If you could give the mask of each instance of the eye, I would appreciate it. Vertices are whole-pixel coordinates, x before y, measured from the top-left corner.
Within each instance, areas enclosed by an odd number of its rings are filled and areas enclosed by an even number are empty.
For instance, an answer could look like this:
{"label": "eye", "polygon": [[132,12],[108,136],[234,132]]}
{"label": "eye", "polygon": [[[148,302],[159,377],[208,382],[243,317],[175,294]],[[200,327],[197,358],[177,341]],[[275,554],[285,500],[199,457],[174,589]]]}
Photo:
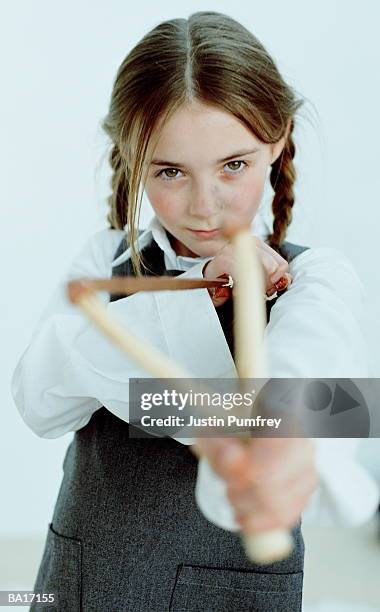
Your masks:
{"label": "eye", "polygon": [[156,177],[160,177],[163,180],[167,180],[169,181],[178,178],[178,175],[171,176],[163,173],[172,172],[174,172],[173,171],[177,173],[181,171],[180,170],[176,168],[172,167],[174,168],[165,168],[156,174]]}
{"label": "eye", "polygon": [[236,165],[234,168],[229,168],[236,171],[231,172],[227,172],[227,174],[237,174],[243,171],[248,165],[247,163],[242,160],[234,160],[232,161],[227,163],[226,166],[230,166],[236,164],[242,164],[244,165],[237,168],[236,169]]}

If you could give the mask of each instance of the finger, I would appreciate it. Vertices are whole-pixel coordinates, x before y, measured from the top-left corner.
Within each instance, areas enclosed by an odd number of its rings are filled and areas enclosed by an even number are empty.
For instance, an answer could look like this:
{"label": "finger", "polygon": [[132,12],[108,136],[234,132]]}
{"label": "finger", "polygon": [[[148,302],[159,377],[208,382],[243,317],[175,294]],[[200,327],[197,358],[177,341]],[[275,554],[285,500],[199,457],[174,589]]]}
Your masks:
{"label": "finger", "polygon": [[266,274],[266,283],[268,286],[268,290],[276,282],[288,272],[289,266],[288,262],[284,260],[280,262],[276,259],[269,253],[263,250],[259,250],[259,256],[261,263],[265,270]]}
{"label": "finger", "polygon": [[273,511],[279,506],[281,507],[289,505],[289,500],[296,500],[301,497],[308,495],[316,488],[319,481],[317,473],[314,467],[307,466],[294,477],[281,480],[272,481],[268,480],[253,484],[245,479],[233,478],[227,478],[227,493],[232,503],[241,509],[247,511],[253,507],[259,510]]}
{"label": "finger", "polygon": [[205,438],[197,440],[197,444],[206,457],[216,473],[223,478],[232,477],[239,477],[244,469],[247,462],[245,446],[235,439],[225,438]]}
{"label": "finger", "polygon": [[284,262],[287,263],[286,259],[285,259],[274,249],[262,240],[256,236],[254,236],[256,247],[261,249],[267,253],[276,261],[280,264]]}
{"label": "finger", "polygon": [[268,245],[255,236],[256,246],[260,250],[261,256],[264,259],[263,264],[264,264],[272,282],[276,282],[289,270],[289,265],[286,259],[285,259],[273,249]]}
{"label": "finger", "polygon": [[225,304],[228,300],[230,298],[226,297],[221,297],[223,298],[214,298],[212,301],[215,308],[219,308]]}
{"label": "finger", "polygon": [[284,528],[291,529],[298,523],[302,513],[296,510],[292,511],[282,511],[278,516],[260,513],[255,514],[235,515],[235,519],[240,526],[243,532],[248,534],[280,528]]}
{"label": "finger", "polygon": [[285,494],[277,494],[275,499],[273,494],[269,500],[264,502],[257,497],[251,501],[247,498],[232,502],[235,512],[241,524],[250,524],[252,527],[265,526],[267,518],[271,527],[280,526],[290,526],[302,513],[309,502],[312,495],[316,489],[316,485],[314,480],[309,474],[301,479],[300,483]]}
{"label": "finger", "polygon": [[282,481],[278,481],[273,483],[265,482],[260,485],[247,485],[247,483],[231,479],[227,479],[227,494],[232,504],[237,511],[242,514],[252,512],[270,512],[277,513],[283,509],[292,506],[302,509],[317,486],[319,481],[316,471],[312,469],[308,469],[296,475],[296,477]]}
{"label": "finger", "polygon": [[285,480],[293,477],[306,468],[314,465],[315,448],[309,441],[302,438],[295,438],[291,439],[281,438],[259,438],[253,441],[248,445],[247,452],[250,464],[255,467],[255,471],[252,477],[256,484],[265,478],[268,481]]}
{"label": "finger", "polygon": [[223,286],[219,286],[221,287],[216,287],[213,296],[213,300],[215,299],[216,300],[220,298],[225,298],[227,299],[231,297],[232,293],[232,289],[231,287]]}
{"label": "finger", "polygon": [[281,290],[285,288],[289,285],[289,278],[291,281],[291,277],[288,272],[289,268],[288,264],[285,265],[279,265],[277,269],[270,275],[270,280],[275,287],[279,281],[283,281],[284,277],[287,279],[283,282],[284,286],[278,287],[277,290]]}
{"label": "finger", "polygon": [[319,483],[319,479],[315,472],[308,470],[300,474],[294,479],[286,481],[280,485],[274,486],[264,485],[248,491],[241,491],[234,487],[233,483],[229,482],[227,486],[227,493],[236,513],[241,519],[250,521],[253,514],[256,518],[257,522],[261,522],[262,517],[270,517],[271,522],[276,523],[280,523],[286,517],[295,517],[299,516],[306,506]]}
{"label": "finger", "polygon": [[214,469],[222,478],[226,479],[228,478],[241,479],[247,466],[246,449],[239,443],[232,443],[219,450],[213,461],[213,465]]}

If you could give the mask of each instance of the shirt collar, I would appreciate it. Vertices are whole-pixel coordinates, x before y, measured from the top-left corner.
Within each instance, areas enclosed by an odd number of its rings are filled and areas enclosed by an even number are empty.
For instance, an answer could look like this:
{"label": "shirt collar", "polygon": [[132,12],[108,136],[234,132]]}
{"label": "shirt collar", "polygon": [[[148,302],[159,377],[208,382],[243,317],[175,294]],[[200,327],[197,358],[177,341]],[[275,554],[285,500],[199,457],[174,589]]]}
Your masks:
{"label": "shirt collar", "polygon": [[[167,270],[174,269],[183,271],[187,271],[197,263],[210,259],[209,256],[192,257],[177,255],[171,245],[166,231],[156,215],[154,215],[147,227],[140,235],[137,239],[137,244],[140,251],[151,242],[152,237],[164,253],[165,259],[165,266]],[[261,215],[257,214],[254,219],[251,228],[253,234],[263,239],[268,235],[269,228]],[[112,263],[112,267],[118,266],[131,257],[131,247],[128,247],[125,251],[118,256]]]}

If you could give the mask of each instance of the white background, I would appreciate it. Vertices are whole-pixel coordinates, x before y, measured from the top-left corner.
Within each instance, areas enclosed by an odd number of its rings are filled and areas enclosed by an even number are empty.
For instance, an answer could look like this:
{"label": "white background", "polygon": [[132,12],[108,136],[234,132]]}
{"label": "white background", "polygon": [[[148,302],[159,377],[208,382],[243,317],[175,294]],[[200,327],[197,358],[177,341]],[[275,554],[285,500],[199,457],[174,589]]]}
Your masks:
{"label": "white background", "polygon": [[[99,125],[107,110],[115,73],[127,53],[147,31],[165,19],[188,16],[198,10],[214,10],[230,14],[250,29],[270,51],[285,79],[311,102],[302,113],[296,131],[297,200],[294,209],[295,222],[287,238],[311,246],[334,246],[347,253],[369,293],[365,332],[375,376],[380,376],[379,351],[380,334],[377,241],[379,233],[379,115],[380,104],[378,27],[380,12],[377,0],[304,2],[300,0],[231,3],[224,1],[141,2],[82,0],[61,3],[38,0],[31,2],[14,0],[2,5],[0,40],[1,86],[1,231],[1,388],[3,393],[0,441],[1,488],[0,537],[43,535],[50,520],[62,475],[62,459],[73,434],[54,440],[40,439],[25,426],[10,395],[10,379],[18,359],[27,345],[35,323],[60,277],[89,236],[106,225],[106,197],[109,193],[106,143]],[[379,464],[376,439],[367,460],[375,471]]]}

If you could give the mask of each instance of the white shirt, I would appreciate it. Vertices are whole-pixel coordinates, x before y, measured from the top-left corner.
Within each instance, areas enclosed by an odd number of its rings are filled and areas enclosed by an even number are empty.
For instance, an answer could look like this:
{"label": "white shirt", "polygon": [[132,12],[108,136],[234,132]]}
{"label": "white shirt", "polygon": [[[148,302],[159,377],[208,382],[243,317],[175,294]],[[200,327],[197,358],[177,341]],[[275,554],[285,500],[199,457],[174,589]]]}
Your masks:
{"label": "white shirt", "polygon": [[[152,375],[133,362],[102,335],[80,310],[66,298],[66,283],[73,278],[111,278],[113,268],[130,257],[130,248],[113,261],[116,250],[125,232],[121,230],[104,229],[95,233],[73,260],[64,278],[60,281],[33,331],[30,342],[21,356],[12,377],[11,388],[15,403],[26,424],[41,438],[55,438],[84,427],[96,410],[103,406],[124,421],[129,421],[128,392],[130,378],[146,378]],[[264,339],[267,357],[268,377],[357,378],[369,376],[365,343],[361,332],[360,323],[365,295],[363,287],[349,260],[334,247],[310,248],[298,256],[288,265],[294,282],[273,306]],[[106,306],[109,313],[142,339],[168,355],[196,378],[237,378],[237,371],[215,309],[206,288],[180,291],[140,292],[110,303],[107,291],[96,295]],[[358,439],[315,439],[316,463],[321,483],[303,514],[303,520],[327,524],[357,524],[371,518],[379,502],[379,492],[375,481],[358,462],[355,457]],[[238,530],[223,482],[203,458],[199,463],[195,494],[198,505],[205,516],[223,529]],[[140,250],[153,238],[164,252],[166,268],[185,271],[180,278],[201,278],[204,263],[213,257],[192,258],[176,255],[159,220],[154,216],[147,229],[138,238]],[[268,229],[256,218],[251,232],[264,239]],[[191,440],[178,438],[179,443],[190,444]]]}

